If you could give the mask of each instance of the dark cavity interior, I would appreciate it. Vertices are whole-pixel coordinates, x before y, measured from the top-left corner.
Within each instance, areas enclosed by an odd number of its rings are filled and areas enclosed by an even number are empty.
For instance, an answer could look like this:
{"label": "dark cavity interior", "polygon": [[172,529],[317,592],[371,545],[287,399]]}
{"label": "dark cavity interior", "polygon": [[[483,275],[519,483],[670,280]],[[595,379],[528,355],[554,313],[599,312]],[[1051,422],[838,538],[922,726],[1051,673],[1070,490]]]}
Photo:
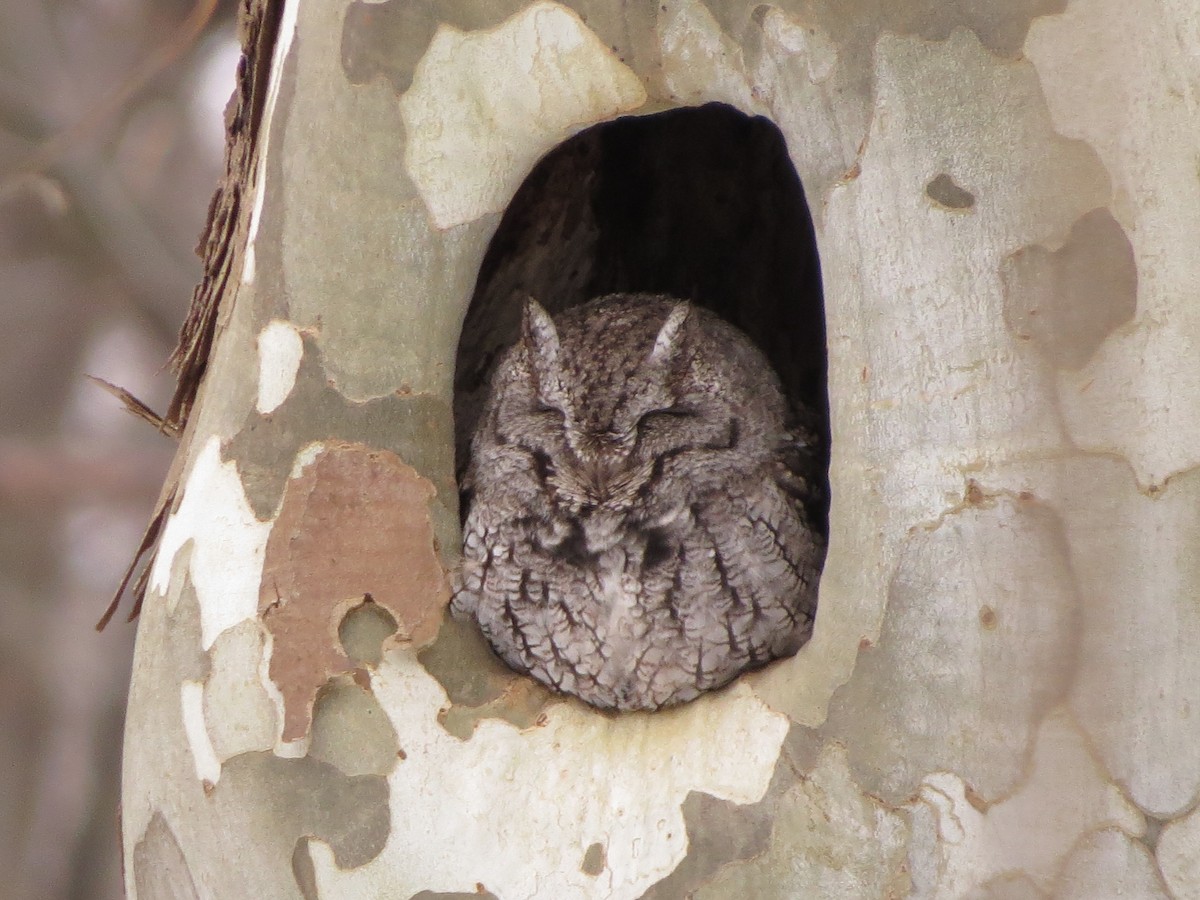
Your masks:
{"label": "dark cavity interior", "polygon": [[591,127],[560,144],[535,165],[506,210],[484,258],[462,332],[456,361],[455,406],[457,464],[461,472],[492,368],[500,352],[515,340],[525,297],[533,296],[553,314],[601,295],[618,292],[660,293],[690,300],[717,313],[747,333],[768,356],[794,405],[820,411],[812,426],[822,437],[822,452],[827,470],[829,439],[825,326],[819,261],[808,204],[779,129],[767,119],[747,116],[725,104],[713,104],[638,117],[625,117]]}

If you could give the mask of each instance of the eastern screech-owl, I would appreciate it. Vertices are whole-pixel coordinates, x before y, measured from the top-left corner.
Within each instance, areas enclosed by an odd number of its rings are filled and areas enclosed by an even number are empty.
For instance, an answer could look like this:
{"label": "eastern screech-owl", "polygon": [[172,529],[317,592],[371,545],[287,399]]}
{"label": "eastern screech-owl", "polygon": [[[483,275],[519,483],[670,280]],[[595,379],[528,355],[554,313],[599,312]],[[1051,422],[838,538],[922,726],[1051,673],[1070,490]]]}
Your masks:
{"label": "eastern screech-owl", "polygon": [[527,302],[519,340],[500,361],[473,440],[464,486],[469,501],[462,563],[452,600],[455,614],[474,616],[496,652],[513,668],[600,708],[651,709],[686,701],[774,658],[791,654],[810,637],[825,543],[808,510],[824,483],[811,442],[786,428],[787,404],[767,360],[745,335],[713,314],[682,301],[651,295],[611,295],[568,310],[554,320],[534,301]]}

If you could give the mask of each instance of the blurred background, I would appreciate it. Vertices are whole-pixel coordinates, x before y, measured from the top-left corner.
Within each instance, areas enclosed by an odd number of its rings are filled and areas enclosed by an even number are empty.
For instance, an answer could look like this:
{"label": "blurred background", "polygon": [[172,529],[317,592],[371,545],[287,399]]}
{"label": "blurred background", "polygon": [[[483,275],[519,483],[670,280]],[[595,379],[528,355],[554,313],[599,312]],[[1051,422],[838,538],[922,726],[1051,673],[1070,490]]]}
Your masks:
{"label": "blurred background", "polygon": [[233,0],[0,0],[0,874],[2,900],[106,900],[122,896],[117,824],[123,715],[135,627],[124,623],[129,601],[103,634],[93,630],[139,540],[172,454],[173,444],[83,377],[91,373],[125,388],[161,413],[174,385],[165,366],[201,267],[194,251],[223,162],[224,107],[232,91],[237,57]]}

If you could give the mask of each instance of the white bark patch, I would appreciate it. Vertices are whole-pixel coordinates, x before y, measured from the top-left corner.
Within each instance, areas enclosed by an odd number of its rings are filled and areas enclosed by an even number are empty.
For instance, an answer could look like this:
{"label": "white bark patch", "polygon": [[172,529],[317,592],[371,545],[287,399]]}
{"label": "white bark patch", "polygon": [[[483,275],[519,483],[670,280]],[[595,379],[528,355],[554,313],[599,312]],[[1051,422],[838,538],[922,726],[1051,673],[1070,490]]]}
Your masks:
{"label": "white bark patch", "polygon": [[207,730],[204,711],[204,684],[195,681],[187,680],[182,682],[180,691],[181,715],[197,778],[202,782],[213,785],[218,782],[221,771],[221,763],[214,749]]}
{"label": "white bark patch", "polygon": [[[1088,836],[1070,856],[1054,894],[1055,900],[1097,900],[1101,898],[1136,898],[1140,900],[1171,900],[1155,863],[1146,846],[1118,830],[1107,829]],[[1182,900],[1182,895],[1177,894],[1174,900]]]}
{"label": "white bark patch", "polygon": [[411,86],[399,102],[407,133],[405,164],[437,227],[443,229],[470,222],[487,213],[501,212],[537,158],[571,134],[573,129],[641,106],[647,96],[641,81],[573,12],[553,2],[537,2],[492,30],[466,33],[442,24],[416,68]]}
{"label": "white bark patch", "polygon": [[[436,715],[446,702],[445,693],[406,652],[392,652],[371,679],[375,694],[388,714],[406,755],[389,777],[393,831],[381,856],[353,872],[339,869],[327,845],[309,844],[321,897],[358,899],[409,896],[420,891],[473,892],[477,883],[500,897],[635,898],[675,868],[688,849],[681,806],[689,791],[700,791],[739,804],[760,800],[769,783],[788,725],[786,718],[769,711],[743,684],[673,711],[608,717],[569,701],[548,708],[544,724],[523,732],[501,719],[482,720],[472,738],[464,743],[437,725]],[[593,843],[604,846],[606,869],[600,878],[581,872],[581,861]]]}
{"label": "white bark patch", "polygon": [[[1086,612],[1083,650],[1072,706],[1109,770],[1142,809],[1164,819],[1188,810],[1200,797],[1200,741],[1197,737],[1197,712],[1200,708],[1200,614],[1196,588],[1200,574],[1200,477],[1193,472],[1173,480],[1159,497],[1150,499],[1135,491],[1127,473],[1123,491],[1100,481],[1098,496],[1108,502],[1091,505],[1097,516],[1089,523],[1079,522],[1077,566],[1084,595],[1091,599]],[[1075,489],[1086,492],[1088,482],[1080,479]]]}
{"label": "white bark patch", "polygon": [[1023,872],[1050,895],[1060,863],[1085,833],[1110,826],[1137,837],[1145,831],[1144,818],[1108,780],[1088,753],[1085,741],[1067,714],[1058,711],[1043,723],[1035,748],[1031,776],[1012,796],[989,807],[982,807],[959,776],[936,772],[925,779],[916,801],[911,805],[913,838],[910,847],[910,867],[914,888],[912,896],[924,898],[958,898],[1009,871]]}
{"label": "white bark patch", "polygon": [[696,0],[683,0],[665,7],[658,21],[663,62],[663,74],[666,85],[676,100],[684,104],[698,104],[714,101],[725,102],[747,112],[761,113],[765,111],[755,99],[744,69],[742,51],[738,44],[725,34],[706,6]]}
{"label": "white bark patch", "polygon": [[292,324],[278,320],[273,320],[260,331],[257,340],[259,369],[256,408],[260,414],[267,414],[279,407],[287,398],[294,387],[303,355],[303,341],[299,330]]}
{"label": "white bark patch", "polygon": [[1132,243],[1139,273],[1136,321],[1107,340],[1081,371],[1059,373],[1060,392],[1071,434],[1079,446],[1128,456],[1143,483],[1161,484],[1170,475],[1200,464],[1200,366],[1195,366],[1195,347],[1200,344],[1200,271],[1195,252],[1196,235],[1200,233],[1200,189],[1197,118],[1200,107],[1200,23],[1192,0],[1168,0],[1143,7],[1115,0],[1072,3],[1063,15],[1038,18],[1031,26],[1024,50],[1037,69],[1056,127],[1067,136],[1087,141],[1099,155],[1114,181],[1111,202]]}
{"label": "white bark patch", "polygon": [[178,508],[169,518],[161,538],[149,582],[149,591],[162,594],[168,590],[174,556],[189,541],[194,543],[187,574],[194,587],[201,614],[202,646],[206,651],[221,632],[243,621],[257,618],[261,577],[267,539],[272,525],[256,518],[245,495],[235,463],[221,461],[220,439],[215,436],[209,438],[197,456],[182,488],[182,499]]}
{"label": "white bark patch", "polygon": [[1163,828],[1157,846],[1158,863],[1169,887],[1176,900],[1200,900],[1200,806],[1185,816],[1170,823]]}
{"label": "white bark patch", "polygon": [[[871,123],[872,108],[856,74],[859,62],[851,51],[847,60],[840,57],[841,48],[829,35],[775,8],[769,8],[762,21],[761,53],[752,63],[750,78],[755,95],[765,104],[769,115],[785,135],[790,156],[803,184],[818,231],[822,226],[819,212],[830,186],[846,178],[857,159]],[[822,241],[821,253],[827,252]]]}

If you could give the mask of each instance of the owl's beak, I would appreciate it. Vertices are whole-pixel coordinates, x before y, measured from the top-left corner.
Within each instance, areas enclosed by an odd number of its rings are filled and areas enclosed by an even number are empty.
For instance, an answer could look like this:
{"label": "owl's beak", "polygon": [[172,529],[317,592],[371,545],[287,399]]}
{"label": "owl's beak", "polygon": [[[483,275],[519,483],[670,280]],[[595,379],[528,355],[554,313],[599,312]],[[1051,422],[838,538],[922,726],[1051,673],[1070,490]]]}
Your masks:
{"label": "owl's beak", "polygon": [[638,466],[631,464],[631,460],[623,453],[611,453],[599,457],[585,472],[584,479],[588,489],[588,495],[595,505],[621,508],[630,505],[636,497],[639,487],[647,480],[652,470],[652,465]]}
{"label": "owl's beak", "polygon": [[588,493],[597,506],[603,505],[612,499],[615,485],[618,479],[617,467],[613,463],[613,461],[601,459],[588,468],[587,477]]}

